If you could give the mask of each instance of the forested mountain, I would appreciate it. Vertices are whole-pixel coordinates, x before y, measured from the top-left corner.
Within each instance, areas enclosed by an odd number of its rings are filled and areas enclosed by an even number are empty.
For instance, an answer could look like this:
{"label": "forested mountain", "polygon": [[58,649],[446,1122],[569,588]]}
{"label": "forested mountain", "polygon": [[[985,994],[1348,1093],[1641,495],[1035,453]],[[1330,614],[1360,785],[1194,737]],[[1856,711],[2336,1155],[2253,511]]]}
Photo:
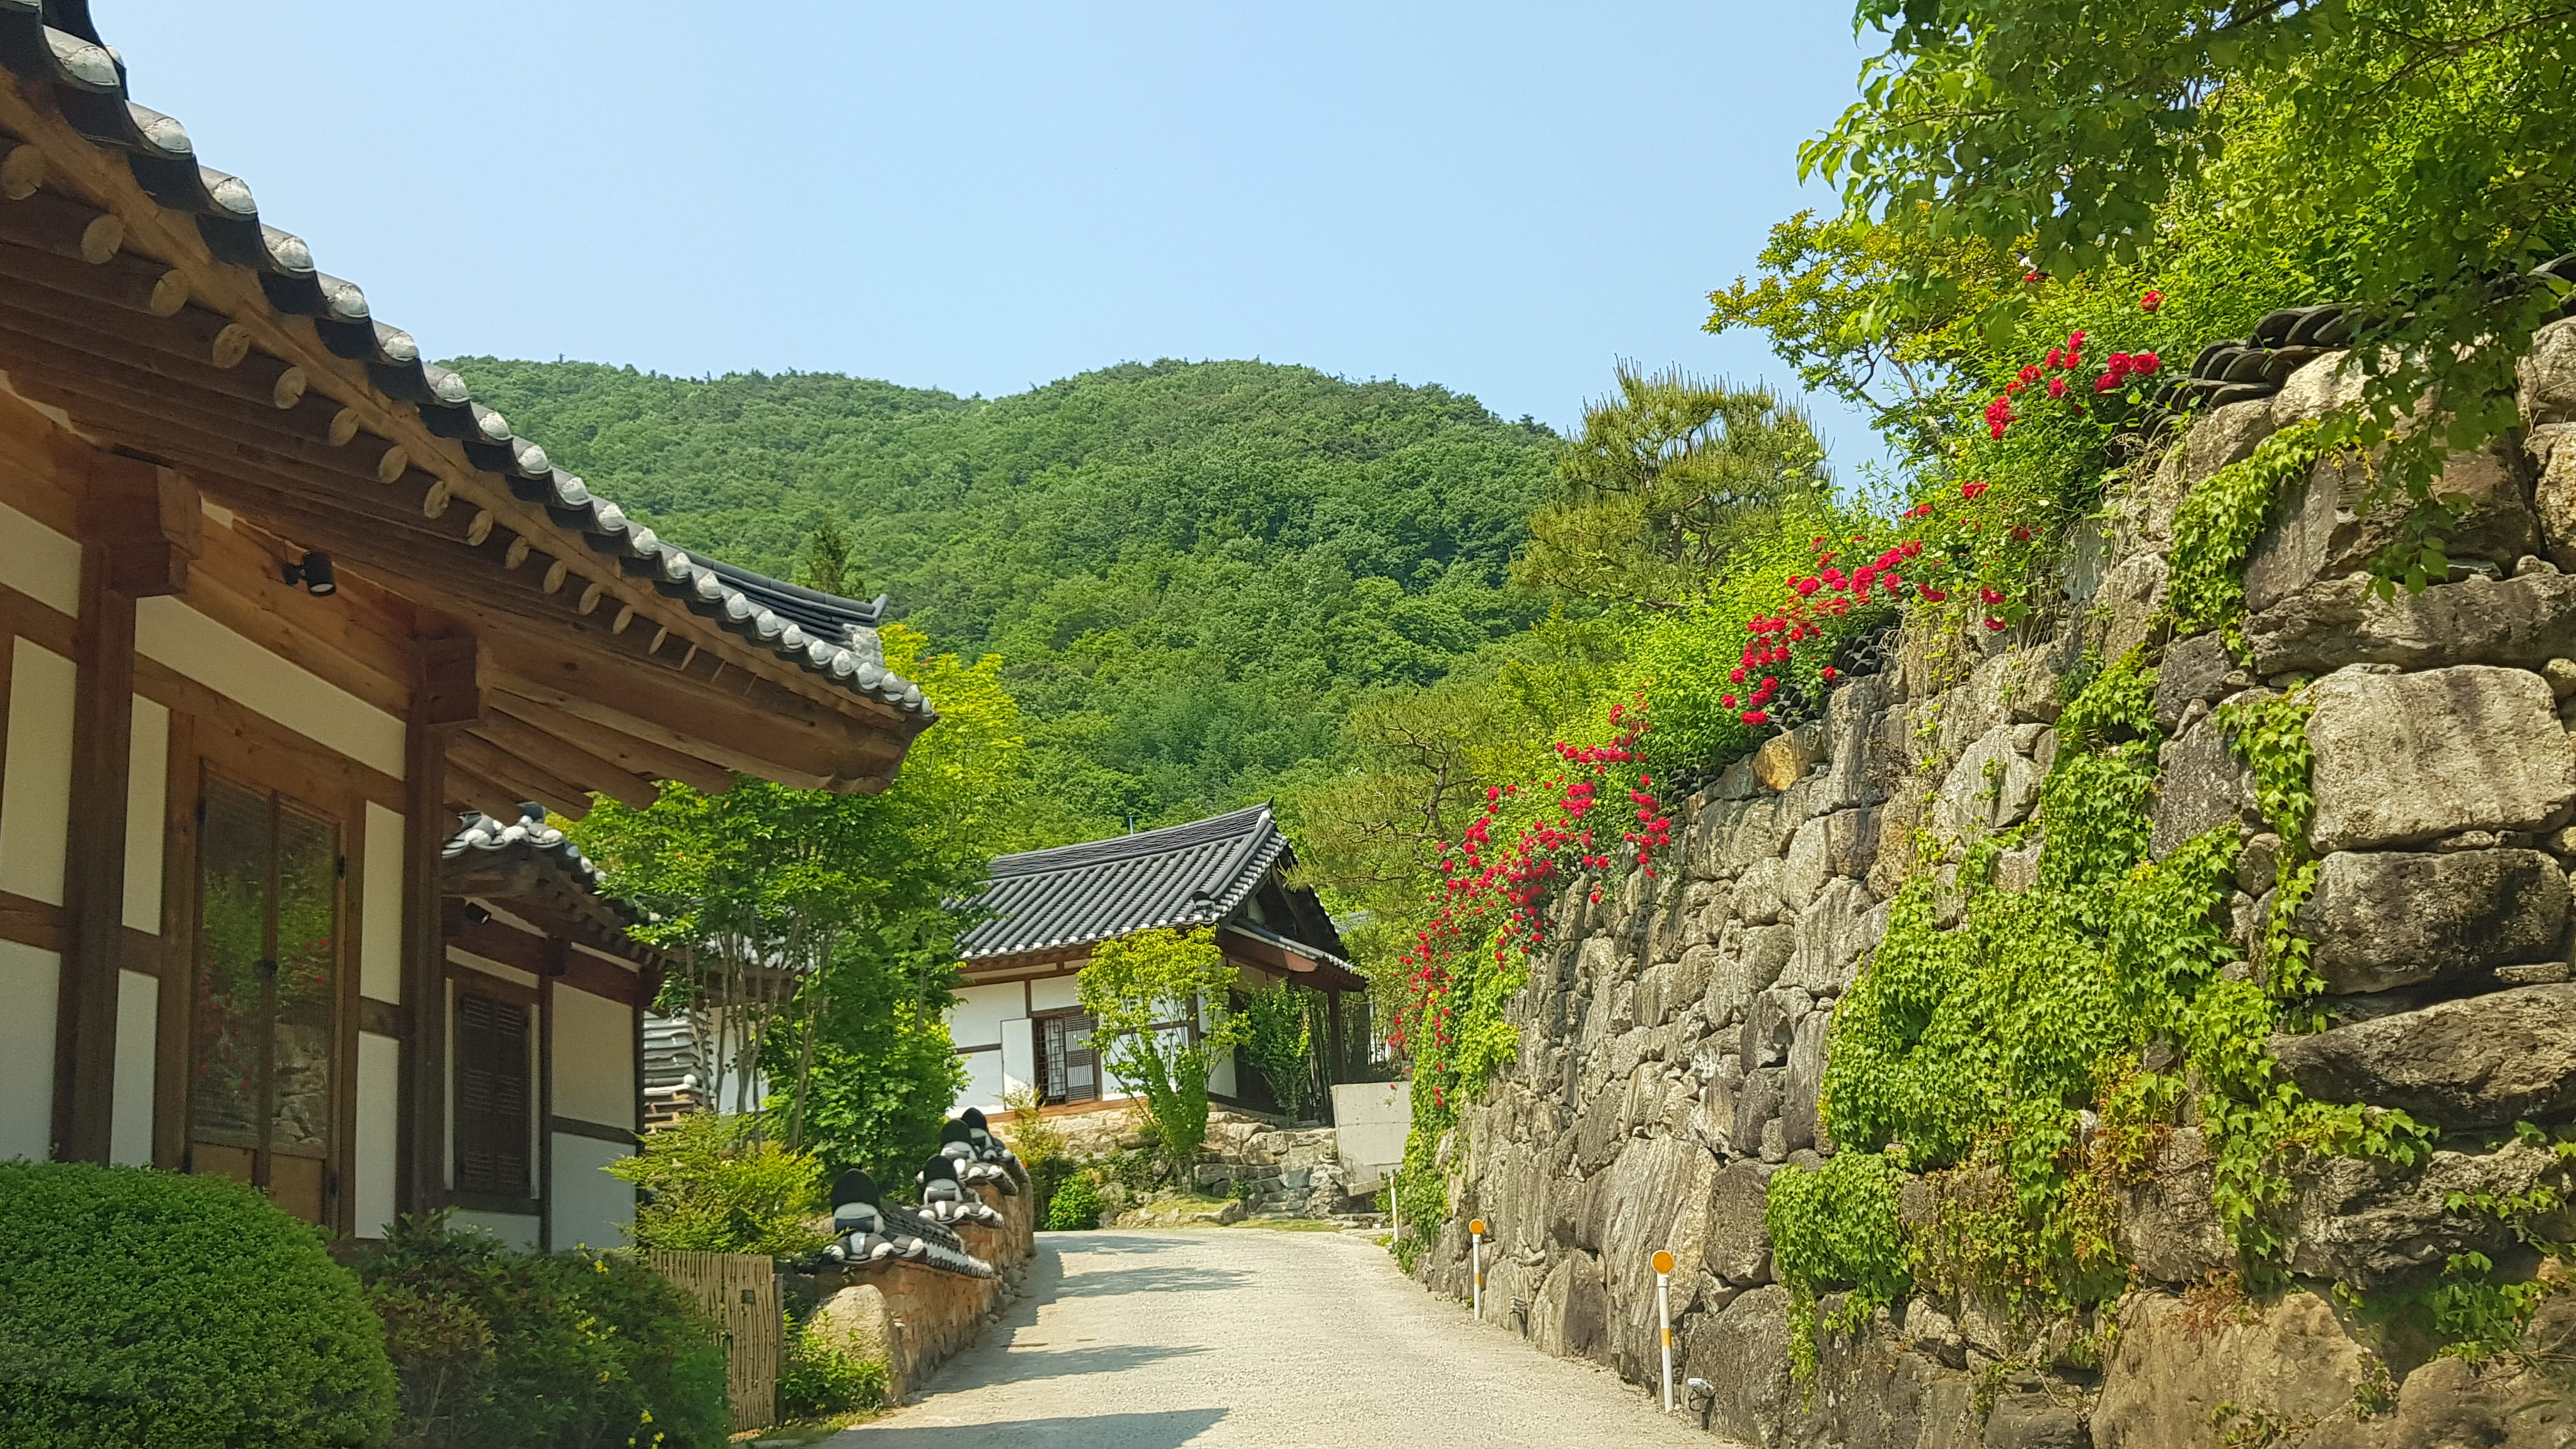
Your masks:
{"label": "forested mountain", "polygon": [[787,578],[816,530],[837,525],[848,541],[845,594],[892,593],[894,615],[929,634],[933,649],[998,653],[1027,715],[1054,811],[1040,833],[1069,838],[1185,819],[1269,794],[1337,757],[1349,706],[1377,690],[1435,681],[1459,658],[1530,623],[1538,606],[1504,587],[1506,566],[1548,484],[1556,440],[1542,425],[1506,421],[1443,387],[1342,381],[1306,368],[1251,362],[1125,364],[993,400],[816,373],[688,380],[593,364],[466,358],[453,363],[516,428],[673,541]]}

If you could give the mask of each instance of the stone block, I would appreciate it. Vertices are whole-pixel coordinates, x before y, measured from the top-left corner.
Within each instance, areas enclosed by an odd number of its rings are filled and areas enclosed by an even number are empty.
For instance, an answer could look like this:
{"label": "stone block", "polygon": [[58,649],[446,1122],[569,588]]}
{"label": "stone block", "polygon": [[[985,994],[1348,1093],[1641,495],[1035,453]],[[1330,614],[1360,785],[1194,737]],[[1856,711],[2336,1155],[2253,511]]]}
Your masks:
{"label": "stone block", "polygon": [[2564,871],[2550,855],[2536,850],[2506,849],[2450,853],[2338,852],[2323,858],[2315,891],[2295,916],[2297,930],[2315,942],[2313,964],[2333,994],[2373,992],[2547,959],[2559,953],[2571,903]]}
{"label": "stone block", "polygon": [[2368,376],[2343,350],[2316,359],[2295,371],[2270,401],[2274,427],[2283,429],[2300,422],[2315,420],[2358,401]]}
{"label": "stone block", "polygon": [[1703,1014],[1712,1026],[1725,1027],[1740,1021],[1756,994],[1775,984],[1795,952],[1796,927],[1784,924],[1733,928],[1723,937],[1703,1005]]}
{"label": "stone block", "polygon": [[1741,1294],[1721,1312],[1700,1315],[1684,1340],[1678,1375],[1707,1379],[1717,1391],[1708,1426],[1720,1437],[1754,1449],[1774,1449],[1789,1442],[1802,1413],[1802,1396],[1790,1380],[1789,1294],[1775,1283]]}
{"label": "stone block", "polygon": [[2152,623],[2163,607],[2168,593],[2169,569],[2164,559],[2151,553],[2131,557],[2112,567],[2096,596],[2096,606],[2104,615],[2103,658],[2114,661],[2145,642]]}
{"label": "stone block", "polygon": [[2353,1022],[2317,1034],[2273,1037],[2271,1051],[2281,1069],[2307,1093],[2322,1100],[2396,1107],[2449,1131],[2501,1127],[2523,1118],[2542,1119],[2576,1110],[2576,984],[2560,983],[2518,987]]}
{"label": "stone block", "polygon": [[1748,1155],[1760,1153],[1768,1160],[1777,1161],[1785,1152],[1784,1147],[1778,1155],[1765,1150],[1765,1127],[1777,1135],[1782,1099],[1782,1079],[1786,1070],[1781,1067],[1748,1066],[1737,1099],[1737,1110],[1732,1139],[1737,1152]]}
{"label": "stone block", "polygon": [[2519,363],[2519,401],[2526,427],[2537,428],[2549,424],[2576,423],[2576,319],[2564,319],[2540,328],[2534,335],[2531,349]]}
{"label": "stone block", "polygon": [[1778,981],[1821,998],[1839,998],[1855,979],[1859,957],[1875,944],[1885,924],[1873,914],[1873,904],[1864,888],[1851,880],[1839,878],[1830,881],[1792,929],[1796,946]]}
{"label": "stone block", "polygon": [[2279,429],[2271,397],[2214,408],[2191,427],[2184,440],[2181,459],[2181,473],[2190,488],[2195,488],[2225,467],[2251,457],[2259,444]]}
{"label": "stone block", "polygon": [[2342,670],[2313,685],[2307,734],[2315,756],[2313,775],[2316,804],[2310,839],[2321,852],[2405,845],[2474,830],[2533,830],[2557,825],[2576,796],[2576,752],[2556,717],[2554,696],[2539,675],[2521,670],[2469,665],[2407,675]]}
{"label": "stone block", "polygon": [[1784,1146],[1792,1152],[1808,1148],[1829,1149],[1831,1144],[1820,1115],[1820,1098],[1831,1013],[1812,1010],[1795,1023],[1783,1081],[1782,1128]]}
{"label": "stone block", "polygon": [[1806,820],[1791,839],[1779,879],[1779,890],[1784,913],[1793,915],[1808,908],[1830,873],[1831,856],[1829,816]]}
{"label": "stone block", "polygon": [[1753,774],[1763,787],[1775,793],[1783,792],[1803,777],[1824,757],[1824,733],[1819,723],[1812,723],[1775,736],[1754,753],[1750,762]]}
{"label": "stone block", "polygon": [[2576,423],[2556,423],[2537,429],[2527,442],[2526,456],[2536,464],[2534,505],[2549,558],[2561,569],[2576,568]]}
{"label": "stone block", "polygon": [[[2441,1150],[2421,1172],[2360,1158],[2317,1155],[2302,1161],[2290,1174],[2297,1190],[2289,1226],[2292,1270],[2305,1276],[2346,1282],[2365,1292],[2392,1287],[2437,1273],[2453,1253],[2476,1251],[2495,1256],[2515,1243],[2514,1231],[2495,1215],[2469,1208],[2453,1211],[2448,1205],[2455,1195],[2521,1196],[2557,1178],[2554,1154],[2517,1139],[2486,1155]],[[2542,1236],[2564,1234],[2569,1216],[2563,1208],[2526,1224]]]}
{"label": "stone block", "polygon": [[[2360,511],[2377,485],[2362,459],[2320,460],[2308,479],[2293,485],[2281,500],[2275,522],[2265,529],[2243,568],[2248,609],[2258,612],[2317,582],[2368,569],[2372,560],[2400,537],[2409,506],[2401,499],[2388,499],[2365,512]],[[2500,439],[2483,448],[2450,455],[2436,487],[2443,497],[2465,501],[2446,542],[2452,558],[2489,560],[2507,568],[2541,543],[2527,461],[2511,441]]]}
{"label": "stone block", "polygon": [[1786,1064],[1797,1021],[1809,1012],[1812,1000],[1805,991],[1787,987],[1776,987],[1757,994],[1749,1008],[1742,1034],[1741,1052],[1748,1067],[1777,1067]]}
{"label": "stone block", "polygon": [[2539,669],[2576,649],[2576,575],[2533,573],[2504,580],[2474,575],[2460,582],[2379,599],[2365,574],[2356,573],[2307,589],[2248,619],[2244,630],[2255,673],[2267,678],[2286,673],[2319,673],[2358,663],[2414,669],[2472,663]]}
{"label": "stone block", "polygon": [[2171,735],[2179,728],[2188,706],[2195,701],[2213,703],[2243,684],[2231,684],[2231,678],[2240,673],[2221,636],[2213,632],[2174,641],[2166,647],[2159,667],[2152,709],[2158,728]]}
{"label": "stone block", "polygon": [[1765,924],[1778,921],[1783,913],[1781,885],[1785,864],[1780,858],[1772,857],[1758,860],[1745,867],[1735,883],[1733,906],[1738,918],[1749,924]]}
{"label": "stone block", "polygon": [[1772,1246],[1765,1223],[1768,1180],[1776,1168],[1757,1161],[1734,1161],[1721,1168],[1714,1177],[1708,1199],[1706,1220],[1701,1234],[1703,1262],[1723,1283],[1738,1288],[1758,1286],[1773,1281]]}
{"label": "stone block", "polygon": [[2171,1283],[2194,1283],[2209,1273],[2235,1269],[2238,1255],[2218,1219],[2211,1199],[2216,1161],[2198,1128],[2178,1128],[2170,1134],[2145,1174],[2117,1188],[2119,1245],[2146,1279]]}
{"label": "stone block", "polygon": [[2124,1306],[2117,1345],[2106,1368],[2090,1427],[2097,1449],[2200,1449],[2220,1443],[2219,1411],[2222,1404],[2281,1423],[2320,1420],[2347,1406],[2369,1370],[2370,1353],[2346,1331],[2323,1297],[2295,1288],[2267,1306],[2248,1303],[2241,1316],[2221,1314],[2213,1326],[2175,1297],[2135,1295]]}
{"label": "stone block", "polygon": [[2153,803],[2150,854],[2158,860],[2190,840],[2210,830],[2242,822],[2251,823],[2253,795],[2251,772],[2234,753],[2224,728],[2212,717],[2162,745]]}
{"label": "stone block", "polygon": [[1935,808],[1938,829],[1955,839],[1972,840],[2025,819],[2035,804],[2045,772],[2016,747],[2015,725],[1997,724],[1966,748],[1944,778]]}

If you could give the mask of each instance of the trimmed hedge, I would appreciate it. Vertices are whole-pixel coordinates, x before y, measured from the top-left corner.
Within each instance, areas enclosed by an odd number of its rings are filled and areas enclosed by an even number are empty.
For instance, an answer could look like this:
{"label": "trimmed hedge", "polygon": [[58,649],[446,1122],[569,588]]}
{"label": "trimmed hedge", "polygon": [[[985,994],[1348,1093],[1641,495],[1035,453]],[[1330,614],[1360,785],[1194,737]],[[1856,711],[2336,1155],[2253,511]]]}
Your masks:
{"label": "trimmed hedge", "polygon": [[380,1328],[354,1275],[331,1260],[318,1231],[280,1211],[249,1186],[222,1178],[80,1164],[0,1162],[0,1440],[15,1449],[251,1449],[357,1445],[379,1439],[394,1426],[395,1384]]}
{"label": "trimmed hedge", "polygon": [[655,1274],[633,1253],[578,1250],[541,1255],[516,1250],[485,1234],[448,1231],[442,1215],[426,1221],[405,1218],[356,1268],[386,1325],[388,1344],[401,1379],[403,1422],[395,1444],[412,1449],[723,1449],[731,1430],[723,1333],[688,1294]]}

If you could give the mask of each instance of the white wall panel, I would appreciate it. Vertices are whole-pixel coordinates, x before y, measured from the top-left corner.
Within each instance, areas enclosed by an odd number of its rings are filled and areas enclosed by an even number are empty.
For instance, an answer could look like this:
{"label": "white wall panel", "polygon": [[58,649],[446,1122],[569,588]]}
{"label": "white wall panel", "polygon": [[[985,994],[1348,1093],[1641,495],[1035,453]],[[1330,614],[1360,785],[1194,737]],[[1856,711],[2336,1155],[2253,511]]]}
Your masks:
{"label": "white wall panel", "polygon": [[59,954],[13,942],[0,943],[0,1057],[0,1160],[21,1157],[40,1161],[50,1156],[56,1012],[61,966]]}
{"label": "white wall panel", "polygon": [[9,547],[0,550],[0,582],[45,604],[64,615],[77,617],[80,600],[81,549],[77,541],[4,504],[0,504],[0,538],[7,538]]}
{"label": "white wall panel", "polygon": [[137,695],[133,700],[131,757],[127,806],[126,857],[122,919],[128,928],[158,936],[162,928],[164,843],[167,831],[167,789],[169,742],[169,710],[158,702]]}
{"label": "white wall panel", "polygon": [[962,1047],[994,1044],[1000,1041],[1000,1022],[1007,1017],[1023,1015],[1023,988],[1019,982],[997,985],[965,986],[957,989],[957,1003],[950,1009],[948,1021],[953,1044]]}
{"label": "white wall panel", "polygon": [[354,1187],[355,1233],[361,1237],[379,1237],[397,1213],[401,1044],[397,1039],[363,1032],[357,1037],[357,1103],[354,1148]]}
{"label": "white wall panel", "polygon": [[616,1127],[632,1127],[636,1114],[634,1071],[633,1015],[629,1006],[559,984],[555,988],[553,1110],[556,1115]]}
{"label": "white wall panel", "polygon": [[1031,1010],[1042,1011],[1073,1008],[1079,1005],[1076,973],[1069,972],[1062,976],[1048,978],[1026,983],[1030,996]]}
{"label": "white wall panel", "polygon": [[63,901],[64,870],[72,768],[72,742],[76,669],[72,661],[21,638],[15,641],[4,772],[0,772],[0,889],[59,906]]}
{"label": "white wall panel", "polygon": [[1002,1054],[996,1050],[961,1054],[967,1078],[953,1107],[959,1110],[968,1106],[980,1107],[989,1115],[1001,1110],[1005,1076]]}
{"label": "white wall panel", "polygon": [[362,995],[400,1005],[403,878],[405,859],[404,817],[372,801],[365,804],[363,874],[359,892],[361,901],[360,982]]}
{"label": "white wall panel", "polygon": [[486,1233],[507,1244],[528,1251],[536,1251],[540,1244],[540,1220],[536,1215],[507,1214],[458,1209],[450,1220],[458,1231]]}
{"label": "white wall panel", "polygon": [[1004,1091],[1015,1091],[1034,1084],[1037,1078],[1035,1035],[1029,1018],[1017,1017],[1004,1020],[1000,1025],[1002,1048],[1000,1057]]}
{"label": "white wall panel", "polygon": [[631,1155],[632,1149],[620,1144],[567,1133],[555,1133],[553,1143],[552,1241],[558,1251],[580,1245],[600,1249],[630,1245],[625,1230],[633,1220],[634,1185],[605,1171],[606,1165]]}
{"label": "white wall panel", "polygon": [[156,596],[137,601],[137,651],[322,745],[398,780],[405,769],[405,722],[194,610],[176,597]]}
{"label": "white wall panel", "polygon": [[159,978],[140,972],[120,969],[115,1039],[116,1047],[111,1106],[110,1161],[122,1165],[150,1166],[153,1161],[153,1134],[157,1071]]}

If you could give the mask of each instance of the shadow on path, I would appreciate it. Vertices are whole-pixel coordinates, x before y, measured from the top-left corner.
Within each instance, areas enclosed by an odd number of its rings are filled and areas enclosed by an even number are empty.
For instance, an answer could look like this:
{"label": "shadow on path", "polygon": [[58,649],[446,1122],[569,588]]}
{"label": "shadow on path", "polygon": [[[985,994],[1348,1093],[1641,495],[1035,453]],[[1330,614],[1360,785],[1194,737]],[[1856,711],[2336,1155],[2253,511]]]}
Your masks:
{"label": "shadow on path", "polygon": [[955,1392],[962,1388],[1006,1384],[1083,1374],[1114,1373],[1172,1359],[1194,1356],[1212,1351],[1204,1346],[1113,1345],[1094,1348],[1049,1350],[1015,1347],[1000,1356],[983,1358],[960,1367],[958,1384],[938,1383],[939,1392]]}
{"label": "shadow on path", "polygon": [[1086,1272],[1068,1275],[1052,1287],[1056,1298],[1120,1296],[1148,1292],[1222,1292],[1246,1287],[1255,1275],[1241,1269],[1150,1265],[1099,1272]]}
{"label": "shadow on path", "polygon": [[966,1425],[867,1427],[847,1431],[835,1440],[847,1449],[1179,1449],[1224,1418],[1229,1411],[1221,1407],[1142,1413],[1109,1414],[1075,1418],[1052,1418]]}

